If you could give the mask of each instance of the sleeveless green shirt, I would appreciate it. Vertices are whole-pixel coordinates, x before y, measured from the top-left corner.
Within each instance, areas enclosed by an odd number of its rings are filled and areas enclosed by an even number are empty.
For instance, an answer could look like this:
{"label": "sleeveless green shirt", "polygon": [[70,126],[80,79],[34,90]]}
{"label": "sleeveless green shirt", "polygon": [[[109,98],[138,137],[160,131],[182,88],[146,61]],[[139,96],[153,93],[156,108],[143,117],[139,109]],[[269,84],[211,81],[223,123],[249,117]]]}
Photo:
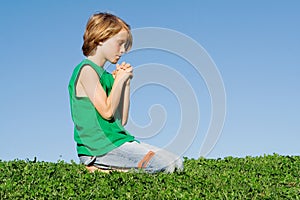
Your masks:
{"label": "sleeveless green shirt", "polygon": [[123,127],[121,123],[121,119],[114,117],[113,119],[109,120],[102,118],[88,97],[76,97],[76,85],[81,70],[83,66],[88,65],[92,67],[97,73],[99,77],[100,82],[107,96],[109,96],[111,90],[114,82],[113,76],[101,67],[89,60],[85,58],[80,64],[76,66],[71,77],[68,87],[70,99],[71,113],[74,124],[74,138],[77,144],[77,153],[80,155],[99,156],[104,154],[120,146],[126,142],[135,141],[134,137]]}

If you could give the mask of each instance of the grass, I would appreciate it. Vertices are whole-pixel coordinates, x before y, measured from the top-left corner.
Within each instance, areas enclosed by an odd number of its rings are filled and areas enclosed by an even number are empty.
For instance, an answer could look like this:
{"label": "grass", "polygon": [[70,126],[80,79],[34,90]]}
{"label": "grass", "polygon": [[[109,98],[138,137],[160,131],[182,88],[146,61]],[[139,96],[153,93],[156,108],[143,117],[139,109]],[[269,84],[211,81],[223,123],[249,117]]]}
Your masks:
{"label": "grass", "polygon": [[60,161],[56,163],[52,163],[40,161],[19,160],[9,161],[0,161],[0,199],[273,199],[300,199],[300,156],[283,156],[276,154],[257,157],[249,157],[241,158],[227,157],[223,159],[207,159],[203,158],[195,159],[189,159],[185,158],[184,164],[185,168],[183,172],[179,172],[171,174],[160,173],[156,174],[112,172],[108,174],[99,172],[91,173],[87,172],[83,166],[73,162],[71,164]]}

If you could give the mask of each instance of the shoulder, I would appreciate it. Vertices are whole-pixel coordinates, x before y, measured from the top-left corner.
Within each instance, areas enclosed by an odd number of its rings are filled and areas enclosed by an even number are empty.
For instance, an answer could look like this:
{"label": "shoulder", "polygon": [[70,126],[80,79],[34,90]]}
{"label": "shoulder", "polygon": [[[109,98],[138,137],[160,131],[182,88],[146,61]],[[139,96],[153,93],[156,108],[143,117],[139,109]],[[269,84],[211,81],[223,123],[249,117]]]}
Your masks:
{"label": "shoulder", "polygon": [[81,69],[81,73],[97,74],[96,73],[96,72],[93,68],[93,67],[87,64],[86,64],[82,66]]}
{"label": "shoulder", "polygon": [[92,77],[97,76],[98,78],[98,75],[94,68],[91,66],[87,64],[82,66],[80,74],[83,76],[90,76]]}
{"label": "shoulder", "polygon": [[89,65],[84,65],[83,67],[82,65],[79,76],[79,81],[83,83],[87,83],[96,82],[94,81],[98,82],[100,80],[99,76],[95,70]]}

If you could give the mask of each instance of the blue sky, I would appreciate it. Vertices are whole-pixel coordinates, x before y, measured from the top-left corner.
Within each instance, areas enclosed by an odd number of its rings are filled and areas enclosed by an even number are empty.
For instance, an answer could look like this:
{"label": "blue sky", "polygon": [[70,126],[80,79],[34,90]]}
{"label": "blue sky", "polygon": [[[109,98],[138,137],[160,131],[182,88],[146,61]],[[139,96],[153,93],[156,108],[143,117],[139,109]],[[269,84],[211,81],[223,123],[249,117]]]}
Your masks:
{"label": "blue sky", "polygon": [[[226,116],[224,126],[219,139],[211,152],[204,157],[215,158],[230,156],[241,157],[278,153],[284,155],[300,155],[300,125],[300,80],[300,50],[299,1],[179,1],[175,3],[171,1],[99,1],[85,0],[42,1],[34,0],[20,1],[12,0],[1,3],[0,34],[1,49],[0,86],[1,93],[0,136],[1,140],[0,153],[0,160],[27,159],[34,159],[54,162],[60,159],[67,161],[73,160],[77,161],[67,87],[73,68],[84,58],[81,52],[82,37],[86,23],[90,15],[98,11],[106,11],[118,15],[131,25],[132,29],[147,27],[159,27],[174,30],[187,35],[202,46],[214,62],[222,78],[226,93]],[[183,152],[183,156],[197,158],[208,126],[211,113],[210,96],[202,76],[196,76],[195,71],[182,59],[163,51],[146,50],[127,54],[122,58],[137,67],[149,63],[159,63],[175,69],[190,83],[195,91],[201,113],[199,129],[188,150]],[[180,103],[174,94],[166,88],[153,84],[144,87],[132,95],[131,108],[131,116],[134,122],[143,126],[149,123],[148,109],[153,105],[162,104],[168,116],[163,130],[154,137],[142,139],[146,142],[162,147],[171,140],[179,127],[180,115]],[[190,118],[190,124],[196,123]],[[107,70],[112,70],[110,65]]]}

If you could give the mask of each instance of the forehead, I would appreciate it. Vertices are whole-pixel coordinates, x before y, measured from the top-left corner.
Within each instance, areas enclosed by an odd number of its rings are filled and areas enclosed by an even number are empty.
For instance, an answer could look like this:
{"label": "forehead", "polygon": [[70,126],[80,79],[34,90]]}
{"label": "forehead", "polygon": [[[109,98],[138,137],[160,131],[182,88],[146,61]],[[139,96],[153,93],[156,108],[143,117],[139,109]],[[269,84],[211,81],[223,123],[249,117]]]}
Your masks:
{"label": "forehead", "polygon": [[129,36],[129,34],[127,30],[126,29],[122,29],[121,31],[114,36],[114,38],[121,40],[127,40]]}

